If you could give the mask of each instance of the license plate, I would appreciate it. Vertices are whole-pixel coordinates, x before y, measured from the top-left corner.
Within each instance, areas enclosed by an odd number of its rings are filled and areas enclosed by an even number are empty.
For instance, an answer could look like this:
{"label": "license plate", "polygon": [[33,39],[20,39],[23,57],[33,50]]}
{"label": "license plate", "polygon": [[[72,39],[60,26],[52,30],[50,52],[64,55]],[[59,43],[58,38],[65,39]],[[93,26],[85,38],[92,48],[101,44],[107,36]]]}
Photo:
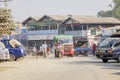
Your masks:
{"label": "license plate", "polygon": [[81,51],[81,53],[84,53],[84,51]]}
{"label": "license plate", "polygon": [[65,54],[69,54],[67,51]]}

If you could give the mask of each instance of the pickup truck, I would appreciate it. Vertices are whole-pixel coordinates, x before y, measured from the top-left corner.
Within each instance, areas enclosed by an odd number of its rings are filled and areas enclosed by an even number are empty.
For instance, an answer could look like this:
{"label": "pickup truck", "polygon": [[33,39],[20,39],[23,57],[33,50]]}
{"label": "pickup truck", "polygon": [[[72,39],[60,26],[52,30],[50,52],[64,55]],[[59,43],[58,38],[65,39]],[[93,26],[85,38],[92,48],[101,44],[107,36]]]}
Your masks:
{"label": "pickup truck", "polygon": [[1,41],[9,51],[10,57],[10,61],[14,61],[18,59],[22,58],[26,55],[26,51],[22,44],[18,41],[15,39],[2,39]]}
{"label": "pickup truck", "polygon": [[76,56],[81,55],[88,56],[88,51],[89,53],[90,49],[87,42],[89,41],[78,40],[77,42],[76,40],[75,46],[74,50],[75,48],[75,54]]}
{"label": "pickup truck", "polygon": [[58,58],[56,57],[60,58],[64,56],[68,56],[73,57],[74,55],[74,47],[73,40],[73,36],[69,35],[56,35],[55,37],[54,35],[55,45],[55,50],[54,48],[55,52],[55,57]]}

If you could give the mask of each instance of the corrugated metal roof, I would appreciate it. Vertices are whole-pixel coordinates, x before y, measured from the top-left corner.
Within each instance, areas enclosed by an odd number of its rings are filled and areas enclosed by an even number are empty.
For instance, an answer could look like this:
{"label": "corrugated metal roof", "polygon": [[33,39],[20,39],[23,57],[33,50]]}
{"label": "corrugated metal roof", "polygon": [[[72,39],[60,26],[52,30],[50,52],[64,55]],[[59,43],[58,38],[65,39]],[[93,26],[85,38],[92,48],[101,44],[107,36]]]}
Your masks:
{"label": "corrugated metal roof", "polygon": [[34,16],[30,17],[32,16],[29,17],[22,22],[22,24],[24,24],[30,20],[32,19],[33,20],[37,21],[42,17],[32,17]]}
{"label": "corrugated metal roof", "polygon": [[99,18],[102,24],[103,22],[106,23],[120,23],[120,21],[117,19],[113,17],[102,17],[104,18]]}
{"label": "corrugated metal roof", "polygon": [[49,17],[57,21],[63,21],[67,19],[68,18],[70,17],[66,15],[46,15]]}
{"label": "corrugated metal roof", "polygon": [[31,18],[37,21],[41,18],[43,17],[41,16],[32,16]]}
{"label": "corrugated metal roof", "polygon": [[118,19],[111,17],[103,17],[99,18],[101,17],[91,16],[74,16],[73,14],[72,18],[78,21],[80,22],[78,23],[100,23],[100,24],[104,23],[108,24],[106,23],[119,23],[120,25],[120,21]]}
{"label": "corrugated metal roof", "polygon": [[120,29],[120,26],[112,26],[114,27],[105,28],[108,29]]}
{"label": "corrugated metal roof", "polygon": [[[108,23],[113,24],[120,24],[120,21],[118,19],[111,17],[100,17],[92,16],[88,16],[74,15],[70,15],[72,16],[66,15],[45,15],[57,21],[59,21],[63,22],[67,20],[69,18],[71,18],[79,22],[79,23],[90,24],[110,24]],[[28,21],[27,20],[31,18],[37,21],[44,17],[45,16],[34,16],[36,17],[31,17],[27,18],[24,22]]]}

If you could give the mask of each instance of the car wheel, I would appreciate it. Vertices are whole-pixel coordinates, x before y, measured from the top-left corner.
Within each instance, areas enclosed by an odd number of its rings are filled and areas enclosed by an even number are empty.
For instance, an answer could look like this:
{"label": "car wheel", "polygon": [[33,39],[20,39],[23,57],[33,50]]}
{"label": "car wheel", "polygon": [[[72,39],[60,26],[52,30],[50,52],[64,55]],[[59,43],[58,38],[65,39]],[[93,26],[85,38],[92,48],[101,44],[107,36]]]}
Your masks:
{"label": "car wheel", "polygon": [[108,61],[108,59],[102,59],[102,62],[107,63]]}
{"label": "car wheel", "polygon": [[117,60],[118,63],[120,63],[120,55],[118,55]]}
{"label": "car wheel", "polygon": [[19,61],[24,59],[24,57],[18,57],[20,58],[16,58],[15,61]]}
{"label": "car wheel", "polygon": [[8,60],[12,61],[15,61],[15,56],[12,54],[10,54],[10,59]]}
{"label": "car wheel", "polygon": [[76,52],[75,51],[75,56],[78,56],[80,54]]}
{"label": "car wheel", "polygon": [[88,53],[86,52],[85,51],[84,56],[88,56]]}
{"label": "car wheel", "polygon": [[74,54],[71,54],[71,57],[74,57]]}

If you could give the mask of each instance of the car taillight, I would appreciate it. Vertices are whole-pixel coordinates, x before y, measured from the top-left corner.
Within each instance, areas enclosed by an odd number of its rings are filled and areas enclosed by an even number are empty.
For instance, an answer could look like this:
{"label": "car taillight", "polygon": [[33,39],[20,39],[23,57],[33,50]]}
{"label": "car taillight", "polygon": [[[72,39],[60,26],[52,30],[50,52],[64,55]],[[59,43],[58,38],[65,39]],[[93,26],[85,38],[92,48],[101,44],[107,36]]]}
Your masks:
{"label": "car taillight", "polygon": [[112,50],[109,50],[106,52],[111,53],[112,53]]}
{"label": "car taillight", "polygon": [[97,49],[96,52],[100,52],[101,51]]}

